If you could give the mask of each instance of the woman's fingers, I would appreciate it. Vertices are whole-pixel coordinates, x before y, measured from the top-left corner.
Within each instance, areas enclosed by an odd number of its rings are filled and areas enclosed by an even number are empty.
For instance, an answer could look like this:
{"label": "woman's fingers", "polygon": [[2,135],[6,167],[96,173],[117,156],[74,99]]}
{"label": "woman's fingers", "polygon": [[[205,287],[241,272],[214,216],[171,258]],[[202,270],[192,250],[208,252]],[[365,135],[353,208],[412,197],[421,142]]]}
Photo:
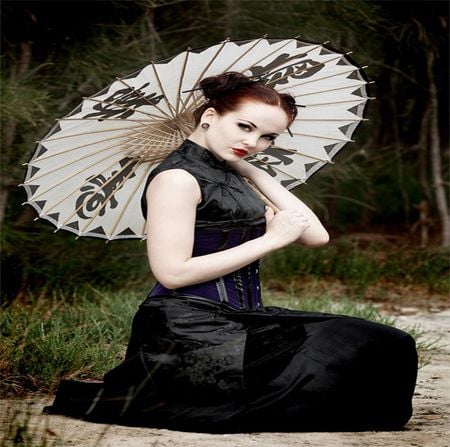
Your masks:
{"label": "woman's fingers", "polygon": [[267,232],[276,242],[277,246],[281,247],[289,244],[297,240],[310,225],[308,218],[300,211],[296,209],[288,209],[280,211],[274,215],[267,221]]}

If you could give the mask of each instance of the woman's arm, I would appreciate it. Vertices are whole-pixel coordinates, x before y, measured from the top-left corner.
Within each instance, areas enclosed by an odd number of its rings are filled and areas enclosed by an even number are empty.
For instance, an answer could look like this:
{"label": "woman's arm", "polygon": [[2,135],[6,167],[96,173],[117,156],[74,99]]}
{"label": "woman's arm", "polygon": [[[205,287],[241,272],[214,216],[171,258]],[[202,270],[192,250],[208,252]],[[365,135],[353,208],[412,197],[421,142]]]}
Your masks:
{"label": "woman's arm", "polygon": [[196,209],[201,200],[200,186],[192,175],[183,170],[174,169],[162,172],[153,179],[148,188],[146,195],[148,204],[147,227],[147,247],[150,266],[154,275],[161,284],[170,289],[178,288],[202,282],[222,276],[238,269],[258,259],[272,251],[294,242],[305,230],[308,224],[300,212],[293,210],[282,212],[273,218],[269,209],[267,213],[267,231],[263,236],[226,250],[202,256],[192,257]]}
{"label": "woman's arm", "polygon": [[238,173],[252,181],[259,190],[265,196],[280,210],[295,209],[300,211],[307,219],[309,223],[309,228],[304,231],[297,242],[307,246],[320,246],[325,244],[329,241],[329,237],[328,233],[318,218],[308,206],[285,188],[277,181],[267,173],[244,160],[241,160],[235,163],[230,164]]}

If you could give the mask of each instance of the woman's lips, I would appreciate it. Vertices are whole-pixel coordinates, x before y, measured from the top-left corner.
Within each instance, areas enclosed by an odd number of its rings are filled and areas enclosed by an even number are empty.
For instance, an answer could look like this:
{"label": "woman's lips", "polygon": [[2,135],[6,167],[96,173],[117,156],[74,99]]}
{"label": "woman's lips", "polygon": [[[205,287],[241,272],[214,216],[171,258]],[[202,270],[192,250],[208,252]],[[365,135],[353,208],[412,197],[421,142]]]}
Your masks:
{"label": "woman's lips", "polygon": [[232,149],[236,156],[243,157],[248,155],[248,152],[245,150],[237,148],[232,148]]}

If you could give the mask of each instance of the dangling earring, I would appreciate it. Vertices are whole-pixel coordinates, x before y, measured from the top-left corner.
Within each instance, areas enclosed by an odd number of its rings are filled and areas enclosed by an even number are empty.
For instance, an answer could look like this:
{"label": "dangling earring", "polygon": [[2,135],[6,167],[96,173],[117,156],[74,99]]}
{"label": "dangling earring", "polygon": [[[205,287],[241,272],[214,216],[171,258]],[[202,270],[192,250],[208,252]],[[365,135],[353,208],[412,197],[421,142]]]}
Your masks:
{"label": "dangling earring", "polygon": [[206,123],[202,123],[201,126],[202,128],[206,130],[209,129],[210,125],[209,124],[205,122]]}

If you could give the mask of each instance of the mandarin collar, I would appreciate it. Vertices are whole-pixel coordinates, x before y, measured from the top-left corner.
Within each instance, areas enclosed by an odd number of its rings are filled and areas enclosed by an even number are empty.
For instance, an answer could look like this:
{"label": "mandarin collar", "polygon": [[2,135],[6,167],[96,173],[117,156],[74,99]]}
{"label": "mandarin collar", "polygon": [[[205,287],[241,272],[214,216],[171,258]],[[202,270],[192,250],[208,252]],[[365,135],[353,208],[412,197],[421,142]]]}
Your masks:
{"label": "mandarin collar", "polygon": [[229,169],[227,162],[223,160],[218,159],[211,151],[204,147],[192,141],[193,140],[186,139],[182,145],[182,149],[186,150],[196,158],[200,160],[213,167],[224,169]]}

